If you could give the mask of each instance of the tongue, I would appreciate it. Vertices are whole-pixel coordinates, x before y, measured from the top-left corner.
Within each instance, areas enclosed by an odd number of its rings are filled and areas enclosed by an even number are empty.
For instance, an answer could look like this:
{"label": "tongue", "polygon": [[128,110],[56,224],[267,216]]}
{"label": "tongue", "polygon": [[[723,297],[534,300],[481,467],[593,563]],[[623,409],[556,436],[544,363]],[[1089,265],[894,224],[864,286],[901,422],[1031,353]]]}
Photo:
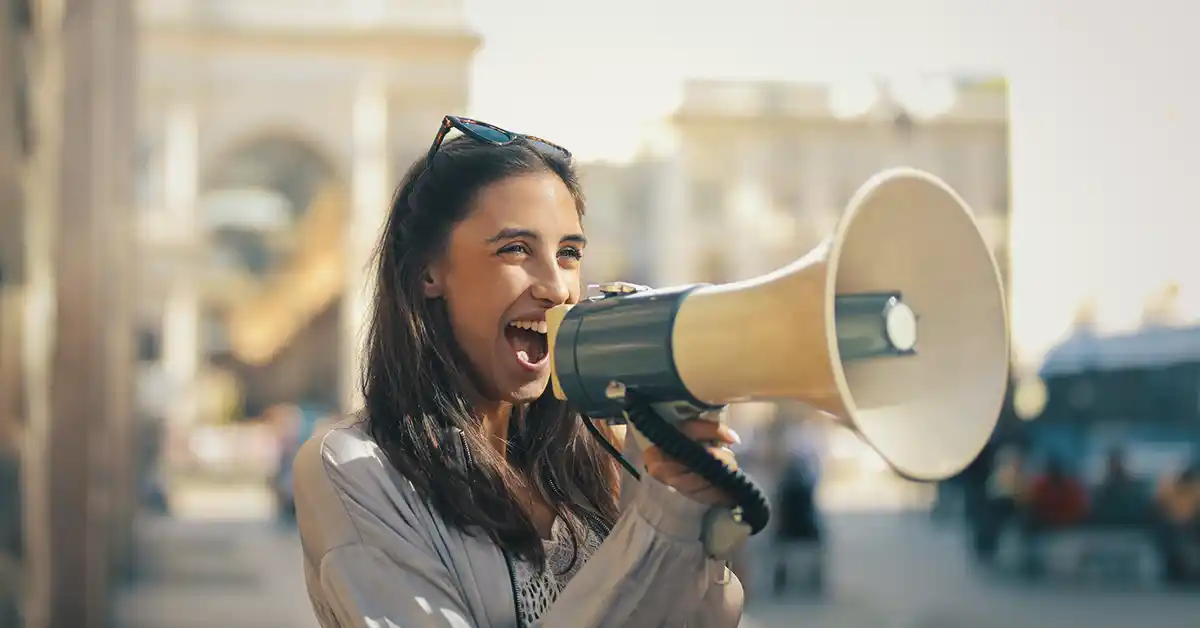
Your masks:
{"label": "tongue", "polygon": [[541,334],[533,331],[508,326],[505,331],[506,338],[519,359],[534,365],[543,358],[545,351]]}

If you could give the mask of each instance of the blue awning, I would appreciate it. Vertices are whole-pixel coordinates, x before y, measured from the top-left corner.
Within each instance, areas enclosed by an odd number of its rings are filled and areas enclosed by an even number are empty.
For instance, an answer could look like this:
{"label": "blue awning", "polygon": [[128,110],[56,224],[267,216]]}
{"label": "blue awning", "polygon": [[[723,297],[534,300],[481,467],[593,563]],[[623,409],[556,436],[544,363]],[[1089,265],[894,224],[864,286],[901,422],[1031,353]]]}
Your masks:
{"label": "blue awning", "polygon": [[1147,328],[1135,333],[1103,337],[1086,334],[1077,334],[1050,350],[1044,360],[1039,372],[1042,378],[1077,374],[1088,371],[1106,371],[1160,367],[1188,363],[1200,363],[1200,326],[1185,328]]}

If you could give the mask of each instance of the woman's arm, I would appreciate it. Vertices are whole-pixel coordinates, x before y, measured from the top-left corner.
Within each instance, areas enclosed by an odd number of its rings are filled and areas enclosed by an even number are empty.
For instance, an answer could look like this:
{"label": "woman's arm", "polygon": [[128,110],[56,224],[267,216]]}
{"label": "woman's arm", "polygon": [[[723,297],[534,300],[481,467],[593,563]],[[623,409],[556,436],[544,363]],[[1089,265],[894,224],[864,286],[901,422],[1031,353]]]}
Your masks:
{"label": "woman's arm", "polygon": [[739,624],[742,612],[743,592],[740,584],[732,574],[726,575],[724,562],[709,558],[701,541],[702,521],[708,507],[680,494],[645,473],[630,505],[604,543],[572,579],[539,624],[544,628],[576,627],[679,628],[734,628]]}
{"label": "woman's arm", "polygon": [[[701,540],[704,516],[710,507],[686,497],[643,472],[640,483],[626,475],[623,484],[623,513],[608,538],[577,574],[543,618],[541,624],[545,628],[565,626],[608,626],[690,628],[734,628],[740,623],[744,598],[741,584],[726,566],[726,560],[714,560],[708,556]],[[634,468],[644,469],[641,452],[631,432],[625,441],[625,455]]]}

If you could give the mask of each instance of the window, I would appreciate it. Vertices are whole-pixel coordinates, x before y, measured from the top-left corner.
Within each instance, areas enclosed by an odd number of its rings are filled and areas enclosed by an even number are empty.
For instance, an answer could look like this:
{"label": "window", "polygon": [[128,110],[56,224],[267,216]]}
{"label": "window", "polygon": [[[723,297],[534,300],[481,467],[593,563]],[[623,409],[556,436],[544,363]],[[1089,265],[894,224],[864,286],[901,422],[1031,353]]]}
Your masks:
{"label": "window", "polygon": [[975,193],[971,184],[970,169],[972,165],[970,145],[955,137],[945,137],[938,140],[940,159],[938,173],[949,186],[964,196],[968,204],[977,205],[980,199],[973,199],[969,197]]}
{"label": "window", "polygon": [[156,362],[160,360],[162,351],[161,346],[161,330],[155,329],[148,327],[142,327],[136,331],[136,348],[137,360],[140,362]]}
{"label": "window", "polygon": [[798,185],[776,184],[774,191],[774,195],[773,204],[775,208],[792,215],[799,215],[803,208],[803,195]]}
{"label": "window", "polygon": [[834,207],[839,209],[845,207],[851,198],[868,179],[879,171],[886,152],[879,144],[872,143],[870,139],[856,132],[849,132],[844,136],[837,139],[831,152],[832,180],[837,181],[833,191],[834,195]]}
{"label": "window", "polygon": [[1,9],[9,12],[8,32],[0,34],[0,57],[14,59],[5,63],[11,73],[7,78],[12,82],[1,91],[7,92],[11,86],[13,96],[11,101],[14,109],[11,113],[15,127],[17,145],[22,154],[28,156],[32,154],[35,140],[31,107],[31,87],[28,64],[32,59],[27,58],[25,42],[32,34],[33,29],[32,12],[29,2],[18,0]]}
{"label": "window", "polygon": [[704,223],[711,224],[721,220],[725,203],[725,187],[722,183],[715,181],[697,181],[692,185],[691,212],[693,218]]}
{"label": "window", "polygon": [[715,246],[705,250],[700,258],[699,271],[700,276],[696,280],[713,283],[725,283],[731,280],[731,270],[729,260],[726,254],[726,248]]}
{"label": "window", "polygon": [[993,207],[998,211],[1008,214],[1010,206],[1010,182],[1008,176],[1007,169],[1005,169],[1002,177],[997,177],[993,179],[992,202]]}
{"label": "window", "polygon": [[996,210],[1008,214],[1010,207],[1010,194],[1011,184],[1009,140],[1007,126],[990,145],[988,151],[989,159],[988,168],[990,179],[992,185],[990,201]]}
{"label": "window", "polygon": [[214,245],[212,252],[214,265],[227,269],[238,271],[245,271],[255,275],[265,275],[279,260],[269,246],[265,236],[260,233],[249,231],[223,229],[213,233]]}
{"label": "window", "polygon": [[223,355],[230,352],[230,343],[224,319],[220,313],[207,308],[202,314],[200,332],[201,336],[202,350],[206,356]]}
{"label": "window", "polygon": [[135,170],[135,187],[136,201],[142,210],[162,208],[161,173],[155,166],[156,148],[154,140],[144,133],[137,140],[134,148]]}

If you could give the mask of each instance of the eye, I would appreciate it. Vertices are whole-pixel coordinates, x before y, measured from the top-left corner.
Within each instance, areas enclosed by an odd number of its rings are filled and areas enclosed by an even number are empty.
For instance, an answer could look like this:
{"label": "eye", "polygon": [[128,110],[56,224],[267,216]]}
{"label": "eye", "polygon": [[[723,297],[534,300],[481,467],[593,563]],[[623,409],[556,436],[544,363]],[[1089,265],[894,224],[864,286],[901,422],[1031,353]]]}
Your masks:
{"label": "eye", "polygon": [[527,256],[532,254],[532,253],[529,247],[522,243],[512,243],[500,249],[499,254],[502,255],[522,255]]}
{"label": "eye", "polygon": [[563,256],[575,261],[580,261],[583,257],[583,253],[581,249],[573,246],[566,246],[559,250],[559,255]]}

